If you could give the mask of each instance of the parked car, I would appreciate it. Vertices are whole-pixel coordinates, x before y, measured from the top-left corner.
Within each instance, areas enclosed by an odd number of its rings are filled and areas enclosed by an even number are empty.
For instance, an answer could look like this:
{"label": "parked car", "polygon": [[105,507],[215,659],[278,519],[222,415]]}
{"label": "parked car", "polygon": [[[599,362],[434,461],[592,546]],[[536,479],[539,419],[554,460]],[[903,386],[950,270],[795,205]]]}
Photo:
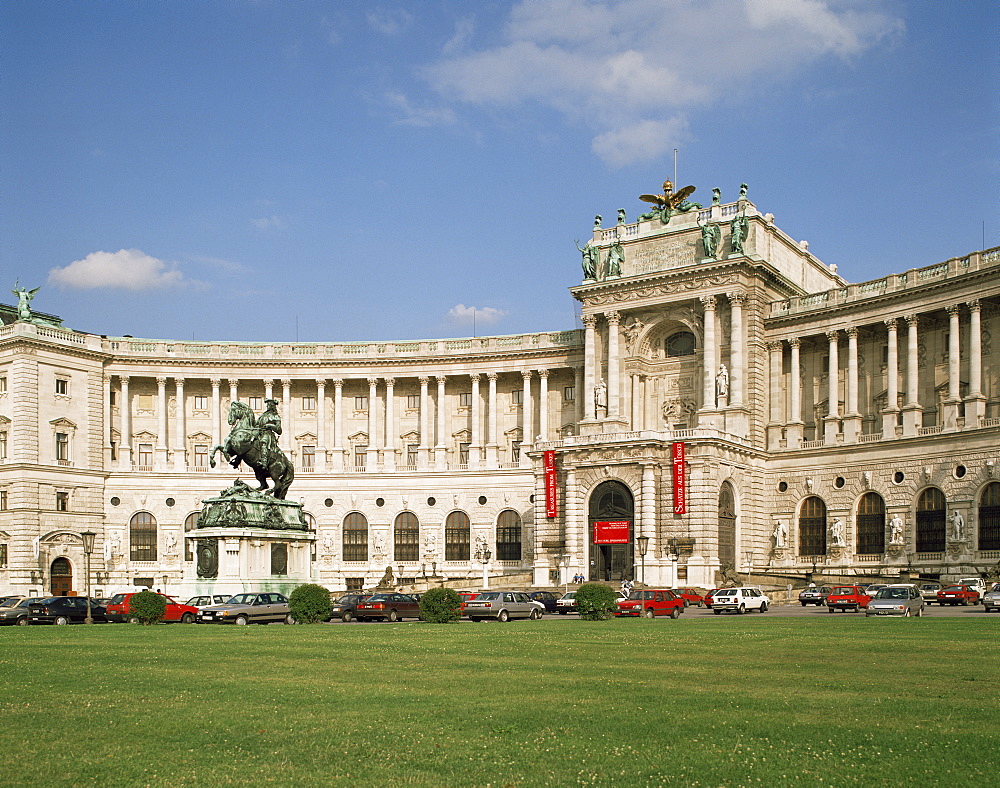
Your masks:
{"label": "parked car", "polygon": [[340,597],[332,603],[330,620],[339,619],[346,623],[350,622],[357,617],[357,605],[364,600],[368,598],[371,594],[355,593],[348,593]]}
{"label": "parked car", "polygon": [[626,600],[619,601],[616,616],[643,616],[650,618],[667,615],[674,619],[679,618],[686,606],[685,600],[676,594],[674,589],[643,589],[632,591]]}
{"label": "parked car", "polygon": [[479,594],[477,598],[468,602],[466,608],[466,615],[473,621],[481,621],[487,618],[494,618],[500,622],[505,622],[512,618],[526,618],[534,620],[541,617],[541,613],[537,604],[530,599],[524,592],[500,591],[486,591]]}
{"label": "parked car", "polygon": [[713,595],[722,589],[711,589],[706,591],[703,597],[704,603],[707,608],[711,609],[712,605]]}
{"label": "parked car", "polygon": [[578,612],[577,605],[575,599],[576,591],[566,593],[557,600],[557,612],[561,615],[565,615],[574,612]]}
{"label": "parked car", "polygon": [[[169,623],[195,623],[200,608],[178,602],[174,599],[164,594],[160,594],[166,601],[166,607],[163,621]],[[133,593],[113,595],[106,609],[106,617],[108,621],[120,623],[127,621],[131,623],[138,623],[138,618],[131,614],[130,604]]]}
{"label": "parked car", "polygon": [[8,598],[0,608],[0,625],[18,625],[23,626],[29,624],[29,616],[30,612],[29,607],[31,603],[39,601],[40,597],[27,597],[15,596]]}
{"label": "parked car", "polygon": [[558,599],[557,595],[548,591],[531,591],[527,593],[529,598],[535,601],[542,603],[546,612],[551,613],[556,613],[558,609],[557,603]]}
{"label": "parked car", "polygon": [[865,589],[869,596],[873,598],[877,595],[877,593],[880,589],[888,587],[887,584],[868,584]]}
{"label": "parked car", "polygon": [[686,607],[692,604],[702,607],[706,604],[703,593],[699,589],[693,588],[672,588],[671,590],[674,595],[683,599]]}
{"label": "parked car", "polygon": [[937,602],[937,593],[942,587],[940,583],[935,581],[922,581],[917,585],[922,597],[927,605]]}
{"label": "parked car", "polygon": [[[87,597],[56,596],[40,599],[29,604],[29,620],[31,624],[49,624],[64,625],[74,623],[84,623],[87,616]],[[96,622],[106,622],[105,608],[92,603],[90,607],[92,620]]]}
{"label": "parked car", "polygon": [[831,590],[829,586],[811,586],[804,589],[800,592],[798,597],[799,601],[803,607],[809,605],[824,606]]}
{"label": "parked car", "polygon": [[826,602],[828,608],[831,613],[839,611],[844,612],[857,612],[861,609],[867,608],[871,598],[861,586],[853,585],[849,586],[840,586],[832,587],[827,597]]}
{"label": "parked car", "polygon": [[464,591],[458,593],[462,601],[460,608],[460,614],[464,614],[465,609],[467,603],[477,597],[479,592],[474,592]]}
{"label": "parked car", "polygon": [[761,613],[766,612],[769,605],[770,599],[757,588],[747,587],[720,589],[712,597],[712,609],[714,614],[718,615],[727,610],[741,614],[749,610],[756,610]]}
{"label": "parked car", "polygon": [[996,583],[982,596],[982,603],[984,607],[984,612],[1000,611],[1000,583]]}
{"label": "parked car", "polygon": [[919,591],[915,586],[901,584],[881,587],[869,603],[865,611],[866,617],[873,616],[923,616],[925,603]]}
{"label": "parked car", "polygon": [[269,592],[249,592],[234,595],[227,602],[202,608],[198,612],[197,617],[198,623],[231,623],[239,625],[263,624],[275,622],[294,623],[290,611],[287,597],[279,593]]}
{"label": "parked car", "polygon": [[961,585],[951,585],[945,587],[938,591],[937,598],[938,605],[948,604],[953,605],[975,605],[979,604],[981,597],[979,591],[973,587]]}
{"label": "parked car", "polygon": [[419,603],[412,596],[396,592],[379,592],[358,603],[356,607],[356,615],[359,621],[378,620],[386,620],[394,622],[406,617],[419,618]]}
{"label": "parked car", "polygon": [[987,585],[984,579],[978,576],[976,577],[971,577],[961,578],[953,584],[969,587],[975,589],[981,596],[985,594],[987,590]]}
{"label": "parked car", "polygon": [[210,606],[226,603],[233,596],[229,594],[215,594],[213,595],[200,595],[192,597],[185,602],[186,605],[199,609]]}

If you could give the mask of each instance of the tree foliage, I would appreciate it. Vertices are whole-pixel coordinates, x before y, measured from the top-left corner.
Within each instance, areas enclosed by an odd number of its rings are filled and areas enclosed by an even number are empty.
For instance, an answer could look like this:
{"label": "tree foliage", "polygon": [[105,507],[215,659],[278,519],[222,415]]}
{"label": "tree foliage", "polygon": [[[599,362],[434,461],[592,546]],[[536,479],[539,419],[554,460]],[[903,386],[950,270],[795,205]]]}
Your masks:
{"label": "tree foliage", "polygon": [[434,588],[429,590],[421,596],[420,605],[420,618],[424,621],[431,623],[450,623],[457,622],[461,616],[461,598],[455,590],[448,588]]}
{"label": "tree foliage", "polygon": [[315,584],[305,584],[294,588],[289,597],[289,607],[291,616],[298,622],[306,624],[315,624],[330,619],[332,605],[329,591],[325,587]]}
{"label": "tree foliage", "polygon": [[129,601],[129,619],[135,619],[143,625],[150,625],[163,619],[166,613],[167,599],[163,595],[147,590],[132,595]]}
{"label": "tree foliage", "polygon": [[613,589],[605,585],[596,583],[584,583],[576,592],[575,599],[580,617],[589,620],[601,620],[611,618],[617,611],[617,594]]}

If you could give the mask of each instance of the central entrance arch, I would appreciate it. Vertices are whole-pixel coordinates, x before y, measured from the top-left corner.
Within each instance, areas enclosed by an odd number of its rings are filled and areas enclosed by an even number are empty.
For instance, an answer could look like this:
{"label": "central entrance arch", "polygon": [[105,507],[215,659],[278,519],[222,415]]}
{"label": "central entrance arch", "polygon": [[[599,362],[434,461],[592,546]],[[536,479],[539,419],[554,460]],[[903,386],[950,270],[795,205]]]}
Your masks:
{"label": "central entrance arch", "polygon": [[619,481],[605,481],[596,487],[591,496],[589,506],[590,544],[589,563],[589,580],[614,581],[634,577],[634,498],[629,488]]}
{"label": "central entrance arch", "polygon": [[58,557],[51,562],[50,569],[50,593],[54,596],[65,596],[69,595],[73,584],[73,577],[72,566],[69,560],[64,557]]}

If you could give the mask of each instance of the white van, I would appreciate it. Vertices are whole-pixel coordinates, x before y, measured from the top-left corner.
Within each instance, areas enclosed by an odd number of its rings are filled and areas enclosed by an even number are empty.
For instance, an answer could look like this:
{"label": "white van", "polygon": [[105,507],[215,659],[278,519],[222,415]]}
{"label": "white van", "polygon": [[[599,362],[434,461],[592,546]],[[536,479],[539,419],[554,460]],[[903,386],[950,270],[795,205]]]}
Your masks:
{"label": "white van", "polygon": [[980,577],[969,577],[957,580],[953,585],[960,585],[972,588],[978,591],[980,595],[980,597],[986,593],[987,587],[985,581]]}

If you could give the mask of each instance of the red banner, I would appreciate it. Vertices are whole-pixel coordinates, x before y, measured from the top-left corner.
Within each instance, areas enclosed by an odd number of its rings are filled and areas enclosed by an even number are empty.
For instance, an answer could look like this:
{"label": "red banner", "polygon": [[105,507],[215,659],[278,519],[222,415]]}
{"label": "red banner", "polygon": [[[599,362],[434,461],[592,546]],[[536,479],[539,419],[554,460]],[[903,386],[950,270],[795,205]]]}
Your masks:
{"label": "red banner", "polygon": [[631,521],[625,520],[619,521],[595,521],[593,524],[593,544],[626,544],[630,542],[630,531]]}
{"label": "red banner", "polygon": [[686,502],[685,450],[685,444],[681,442],[673,442],[672,449],[673,489],[674,513],[682,515],[687,513]]}
{"label": "red banner", "polygon": [[543,463],[545,479],[545,494],[546,518],[554,518],[558,516],[557,493],[556,452],[553,450],[547,450],[543,452]]}

